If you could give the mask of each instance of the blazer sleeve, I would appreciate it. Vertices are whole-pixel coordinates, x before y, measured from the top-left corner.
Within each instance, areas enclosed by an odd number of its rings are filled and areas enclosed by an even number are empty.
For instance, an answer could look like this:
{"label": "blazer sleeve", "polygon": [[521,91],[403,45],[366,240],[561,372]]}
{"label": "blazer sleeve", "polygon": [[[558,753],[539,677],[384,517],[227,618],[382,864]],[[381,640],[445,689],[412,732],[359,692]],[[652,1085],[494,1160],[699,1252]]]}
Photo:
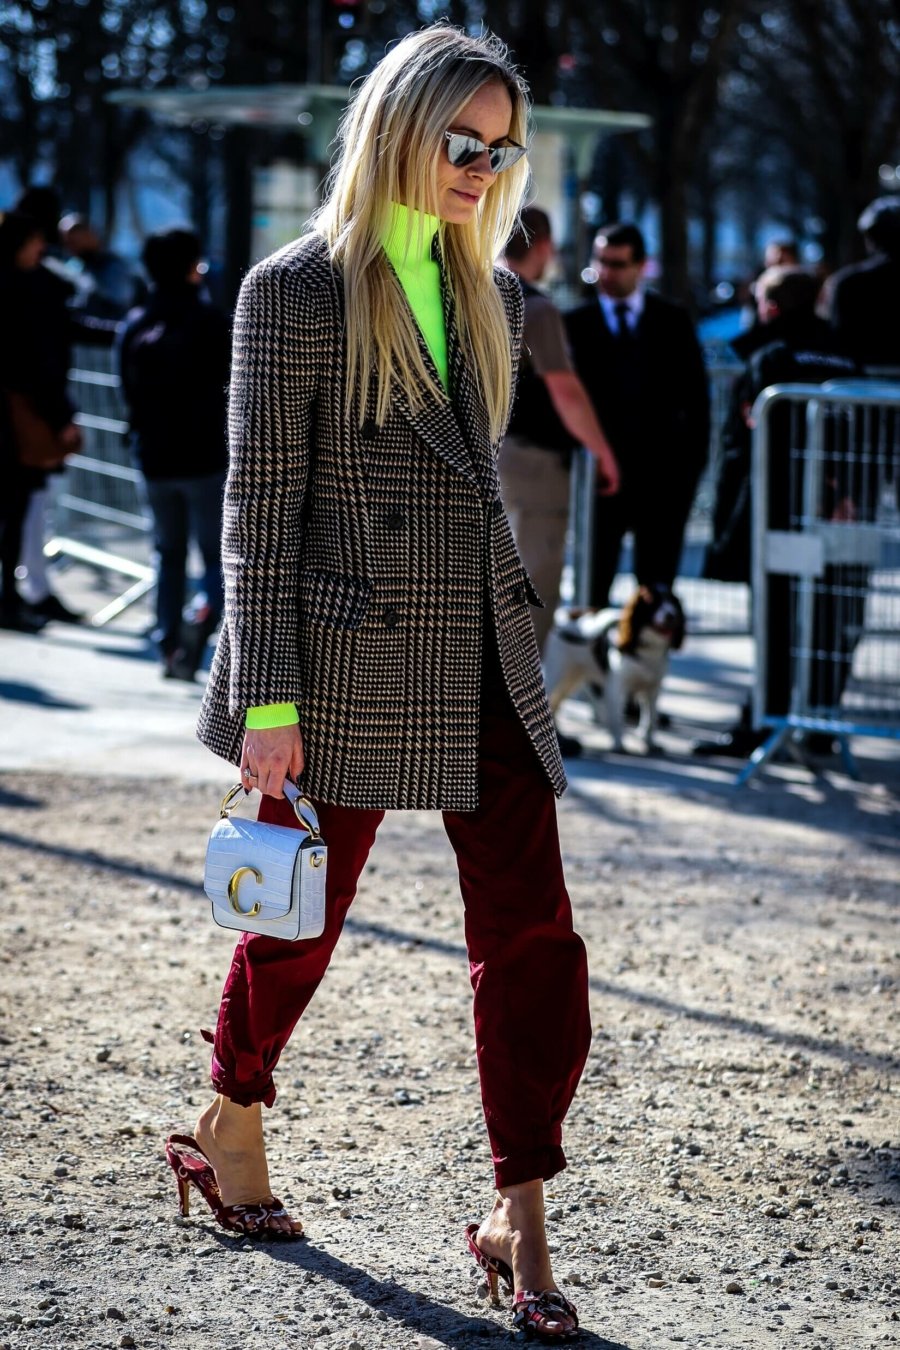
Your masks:
{"label": "blazer sleeve", "polygon": [[298,701],[299,695],[297,626],[299,621],[298,576],[303,514],[309,468],[312,413],[328,336],[316,314],[317,297],[304,275],[302,259],[274,256],[255,267],[246,277],[238,298],[234,321],[228,418],[229,466],[223,508],[222,561],[230,655],[229,703],[232,715],[242,716],[248,707]]}

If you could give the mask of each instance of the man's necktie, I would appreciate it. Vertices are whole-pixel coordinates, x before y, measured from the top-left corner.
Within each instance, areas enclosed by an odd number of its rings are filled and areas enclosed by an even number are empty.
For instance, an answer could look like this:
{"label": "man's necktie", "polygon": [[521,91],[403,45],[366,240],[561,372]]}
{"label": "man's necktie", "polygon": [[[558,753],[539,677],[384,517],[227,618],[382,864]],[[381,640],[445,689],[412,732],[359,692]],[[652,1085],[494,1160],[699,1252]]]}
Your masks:
{"label": "man's necktie", "polygon": [[630,337],[631,331],[628,320],[629,311],[629,307],[625,302],[621,301],[615,304],[614,308],[614,312],[616,319],[616,327],[615,334],[618,339],[626,339]]}

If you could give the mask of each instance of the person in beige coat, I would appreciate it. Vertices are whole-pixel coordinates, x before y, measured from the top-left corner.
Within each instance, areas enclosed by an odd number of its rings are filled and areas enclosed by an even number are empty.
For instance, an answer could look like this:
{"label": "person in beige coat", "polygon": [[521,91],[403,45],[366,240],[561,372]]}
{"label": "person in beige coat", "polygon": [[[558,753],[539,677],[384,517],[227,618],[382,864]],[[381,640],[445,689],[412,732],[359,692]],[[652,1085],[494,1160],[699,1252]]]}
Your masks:
{"label": "person in beige coat", "polygon": [[509,1286],[515,1325],[545,1341],[576,1336],[578,1314],[554,1283],[544,1224],[543,1182],[565,1166],[560,1131],[590,1047],[586,958],[563,881],[554,800],[566,784],[544,689],[529,605],[538,602],[499,499],[496,454],[508,417],[523,325],[519,282],[494,263],[515,222],[526,178],[527,94],[501,43],[441,24],[404,38],[362,84],[343,121],[338,162],[312,232],[251,270],[243,285],[236,314],[230,408],[230,466],[224,505],[225,622],[205,696],[198,734],[265,795],[259,818],[287,825],[295,819],[281,789],[288,776],[315,801],[329,853],[326,928],[321,937],[296,943],[243,934],[226,981],[214,1041],[212,1079],[217,1095],[189,1135],[171,1136],[167,1150],[183,1196],[197,1188],[227,1229],[290,1238],[303,1230],[271,1193],[263,1141],[261,1107],[275,1101],[272,1070],[328,965],[385,809],[440,809],[458,861],[473,990],[477,1055],[497,1192],[487,1217],[468,1226],[464,1239],[491,1282]]}

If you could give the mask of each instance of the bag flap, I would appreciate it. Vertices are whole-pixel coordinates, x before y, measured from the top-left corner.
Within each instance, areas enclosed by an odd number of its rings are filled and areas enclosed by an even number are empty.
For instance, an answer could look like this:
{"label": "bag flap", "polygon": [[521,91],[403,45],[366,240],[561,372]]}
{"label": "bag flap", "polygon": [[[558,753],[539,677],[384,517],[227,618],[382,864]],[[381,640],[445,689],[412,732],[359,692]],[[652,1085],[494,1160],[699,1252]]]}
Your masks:
{"label": "bag flap", "polygon": [[291,908],[293,884],[298,851],[307,836],[291,828],[226,817],[219,820],[211,831],[207,848],[204,888],[212,903],[246,915],[257,903],[259,918],[271,918],[286,914]]}

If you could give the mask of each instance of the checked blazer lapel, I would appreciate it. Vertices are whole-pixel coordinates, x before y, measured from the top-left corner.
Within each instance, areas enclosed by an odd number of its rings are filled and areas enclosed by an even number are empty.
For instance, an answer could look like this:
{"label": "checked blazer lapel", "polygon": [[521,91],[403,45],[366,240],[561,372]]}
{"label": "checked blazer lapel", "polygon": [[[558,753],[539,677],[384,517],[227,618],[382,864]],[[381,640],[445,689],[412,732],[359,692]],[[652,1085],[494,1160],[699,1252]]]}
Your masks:
{"label": "checked blazer lapel", "polygon": [[[393,398],[399,411],[423,442],[473,485],[478,487],[478,481],[470,454],[452,403],[446,396],[436,401],[430,390],[425,391],[422,405],[414,411],[400,383],[395,381],[392,386]],[[417,334],[423,358],[436,383],[441,383],[425,340]]]}
{"label": "checked blazer lapel", "polygon": [[[423,442],[473,485],[478,486],[472,458],[452,401],[445,393],[436,401],[431,390],[423,390],[424,398],[417,411],[412,408],[404,390],[398,381],[392,386],[395,405]],[[413,315],[416,334],[423,361],[435,384],[440,388],[441,380],[430,351]],[[441,279],[445,318],[447,323],[447,298],[444,273],[441,266]],[[451,354],[451,391],[454,386]],[[436,239],[433,246],[439,259],[439,252]],[[452,350],[448,327],[448,352]]]}
{"label": "checked blazer lapel", "polygon": [[459,336],[456,313],[442,260],[438,253],[438,259],[441,270],[443,307],[447,336],[451,394],[455,411],[481,491],[491,501],[497,494],[497,476],[487,412],[470,367],[465,358]]}

